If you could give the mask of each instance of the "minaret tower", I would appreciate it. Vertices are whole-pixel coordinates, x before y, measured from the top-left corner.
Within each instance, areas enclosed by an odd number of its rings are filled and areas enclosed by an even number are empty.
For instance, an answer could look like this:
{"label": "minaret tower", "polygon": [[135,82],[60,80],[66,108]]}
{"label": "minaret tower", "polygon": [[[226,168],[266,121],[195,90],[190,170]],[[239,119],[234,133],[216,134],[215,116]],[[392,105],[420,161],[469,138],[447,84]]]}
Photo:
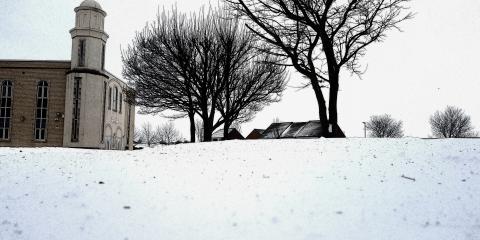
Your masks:
{"label": "minaret tower", "polygon": [[86,69],[101,72],[104,70],[105,60],[105,48],[108,37],[104,30],[104,21],[107,14],[95,0],[85,0],[79,6],[75,8],[76,16],[75,27],[70,31],[72,38],[72,59],[71,63],[72,69]]}
{"label": "minaret tower", "polygon": [[67,73],[66,85],[65,104],[64,136],[63,138],[64,146],[70,147],[91,148],[100,148],[103,144],[103,139],[105,116],[106,86],[109,80],[109,75],[105,70],[105,56],[106,44],[108,37],[104,30],[104,21],[107,14],[95,0],[84,0],[79,6],[74,9],[76,15],[75,22],[75,26],[70,32],[72,39],[71,68]]}

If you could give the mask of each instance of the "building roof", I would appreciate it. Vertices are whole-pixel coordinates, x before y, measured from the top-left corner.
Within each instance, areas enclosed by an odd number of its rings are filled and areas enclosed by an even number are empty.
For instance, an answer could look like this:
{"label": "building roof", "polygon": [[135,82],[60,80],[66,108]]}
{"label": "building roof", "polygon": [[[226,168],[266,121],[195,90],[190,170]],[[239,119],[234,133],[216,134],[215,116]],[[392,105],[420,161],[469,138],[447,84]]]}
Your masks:
{"label": "building roof", "polygon": [[100,4],[94,0],[85,0],[79,5],[82,7],[90,7],[94,8],[99,9],[101,10],[102,8]]}
{"label": "building roof", "polygon": [[247,139],[258,139],[262,138],[262,133],[266,130],[262,129],[253,129],[250,133],[246,138]]}
{"label": "building roof", "polygon": [[[0,59],[0,68],[24,69],[62,69],[71,70],[71,61],[67,60],[32,60],[10,59]],[[122,79],[118,77],[106,70],[101,73],[105,73],[103,74],[110,79],[114,79],[120,82],[124,87],[129,85]]]}
{"label": "building roof", "polygon": [[115,76],[115,75],[110,72],[106,70],[104,70],[104,71],[109,78],[111,79],[115,79],[121,82],[121,83],[127,85],[125,86],[129,86],[127,84],[127,82],[120,78]]}
{"label": "building roof", "polygon": [[297,138],[302,138],[317,137],[321,137],[322,135],[322,126],[320,122],[321,121],[316,120],[314,121],[310,121],[304,124],[304,126],[300,129],[299,130],[294,137]]}
{"label": "building roof", "polygon": [[292,123],[293,122],[284,122],[282,123],[272,123],[262,134],[264,139],[273,139],[280,138],[282,134]]}
{"label": "building roof", "polygon": [[307,123],[308,122],[294,122],[281,134],[281,138],[295,138],[298,132],[302,130],[303,128]]}
{"label": "building roof", "polygon": [[[313,120],[308,122],[294,122],[276,123],[272,123],[262,134],[264,139],[287,138],[310,138],[321,137],[324,135],[322,131],[322,126],[319,120]],[[339,133],[344,136],[344,135],[340,128],[337,126],[333,128],[333,131],[337,131]]]}
{"label": "building roof", "polygon": [[[244,138],[238,130],[234,128],[229,128],[228,132],[229,138],[233,137],[236,139],[244,139]],[[212,140],[213,138],[218,139],[223,139],[224,137],[224,129],[222,128],[216,131],[212,134]]]}
{"label": "building roof", "polygon": [[70,69],[71,65],[71,62],[66,60],[65,61],[61,60],[16,60],[4,59],[0,59],[0,68],[26,69]]}

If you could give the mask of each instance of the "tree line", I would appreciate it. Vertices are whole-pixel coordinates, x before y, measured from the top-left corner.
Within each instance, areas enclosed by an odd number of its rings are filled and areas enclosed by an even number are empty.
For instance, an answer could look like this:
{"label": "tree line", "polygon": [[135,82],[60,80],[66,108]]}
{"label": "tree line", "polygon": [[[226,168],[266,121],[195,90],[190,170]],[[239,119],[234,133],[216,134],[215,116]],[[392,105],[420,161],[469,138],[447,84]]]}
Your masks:
{"label": "tree line", "polygon": [[163,144],[167,145],[181,143],[183,139],[181,134],[175,127],[174,123],[172,121],[156,126],[152,125],[150,122],[143,123],[140,128],[134,128],[134,134],[133,139],[135,143],[145,144],[149,147],[159,144]]}
{"label": "tree line", "polygon": [[[442,111],[437,111],[430,117],[429,121],[433,137],[440,138],[457,138],[478,137],[479,133],[475,129],[471,121],[471,117],[465,113],[463,109],[453,106],[448,106]],[[371,116],[365,127],[369,132],[369,137],[384,138],[399,138],[404,136],[403,127],[403,122],[399,120],[396,120],[387,114],[382,115],[377,115]]]}

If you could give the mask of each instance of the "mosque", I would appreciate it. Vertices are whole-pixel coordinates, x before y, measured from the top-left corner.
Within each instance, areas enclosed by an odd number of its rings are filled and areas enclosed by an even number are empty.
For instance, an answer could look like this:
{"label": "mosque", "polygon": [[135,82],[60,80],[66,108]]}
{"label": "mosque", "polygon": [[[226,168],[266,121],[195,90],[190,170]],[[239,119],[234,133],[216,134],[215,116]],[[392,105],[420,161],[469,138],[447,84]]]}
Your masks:
{"label": "mosque", "polygon": [[104,30],[104,21],[107,14],[95,0],[85,0],[75,10],[76,15],[75,26],[70,32],[72,39],[71,61],[50,60],[46,61],[24,60],[0,60],[0,147],[63,147],[126,150],[133,148],[133,135],[135,115],[135,107],[129,104],[124,93],[128,86],[121,80],[110,73],[105,68],[105,54],[108,35]]}

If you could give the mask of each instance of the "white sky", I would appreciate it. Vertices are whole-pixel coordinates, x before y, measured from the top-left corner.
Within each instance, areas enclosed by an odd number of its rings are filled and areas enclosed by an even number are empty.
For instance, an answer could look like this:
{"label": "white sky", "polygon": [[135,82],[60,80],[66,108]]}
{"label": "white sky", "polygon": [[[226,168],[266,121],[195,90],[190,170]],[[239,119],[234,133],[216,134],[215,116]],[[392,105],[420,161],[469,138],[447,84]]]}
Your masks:
{"label": "white sky", "polygon": [[[414,0],[410,5],[417,14],[414,19],[401,25],[404,32],[390,32],[384,42],[371,46],[363,60],[367,69],[361,80],[347,73],[341,76],[341,91],[339,97],[339,123],[348,136],[363,136],[363,121],[368,120],[370,115],[388,113],[395,118],[403,120],[406,135],[410,136],[427,137],[430,133],[428,118],[434,111],[444,108],[447,104],[461,107],[471,116],[475,126],[480,128],[480,76],[478,56],[480,52],[480,0],[463,0],[459,1],[439,0],[432,1]],[[80,4],[81,0],[0,0],[0,59],[31,59],[64,60],[70,59],[71,39],[68,31],[74,26],[74,15],[73,8]],[[107,14],[105,30],[110,36],[107,45],[107,56],[106,69],[121,78],[122,65],[121,60],[121,47],[126,47],[132,40],[136,31],[144,27],[147,21],[153,21],[159,8],[170,8],[175,2],[181,11],[195,11],[208,0],[98,0]],[[247,135],[252,128],[266,128],[275,116],[284,121],[303,121],[318,119],[317,105],[311,89],[301,90],[287,89],[281,102],[268,106],[252,121],[243,125],[243,134]],[[166,120],[159,117],[137,115],[137,126],[148,119],[160,123]],[[188,120],[177,120],[176,125],[188,139]],[[292,68],[291,73],[290,85],[298,85],[302,79]]]}

